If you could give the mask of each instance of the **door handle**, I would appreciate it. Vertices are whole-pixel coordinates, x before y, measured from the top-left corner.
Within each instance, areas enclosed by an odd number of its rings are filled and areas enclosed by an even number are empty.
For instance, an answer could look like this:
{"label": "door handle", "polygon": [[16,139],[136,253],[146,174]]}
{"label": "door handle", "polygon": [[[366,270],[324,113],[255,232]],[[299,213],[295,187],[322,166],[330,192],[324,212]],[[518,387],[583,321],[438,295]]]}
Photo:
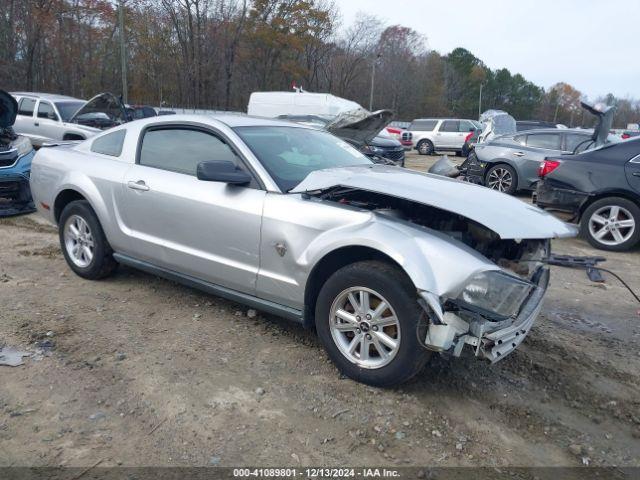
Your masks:
{"label": "door handle", "polygon": [[39,126],[39,122],[34,122],[34,126],[37,126],[35,127]]}
{"label": "door handle", "polygon": [[130,189],[142,191],[147,191],[150,189],[143,180],[139,180],[135,182],[131,181],[130,180],[127,184]]}
{"label": "door handle", "polygon": [[521,157],[525,155],[523,152],[517,151],[518,152],[513,152],[513,155],[516,156]]}
{"label": "door handle", "polygon": [[632,173],[632,175],[636,177],[640,177],[640,172],[636,172]]}

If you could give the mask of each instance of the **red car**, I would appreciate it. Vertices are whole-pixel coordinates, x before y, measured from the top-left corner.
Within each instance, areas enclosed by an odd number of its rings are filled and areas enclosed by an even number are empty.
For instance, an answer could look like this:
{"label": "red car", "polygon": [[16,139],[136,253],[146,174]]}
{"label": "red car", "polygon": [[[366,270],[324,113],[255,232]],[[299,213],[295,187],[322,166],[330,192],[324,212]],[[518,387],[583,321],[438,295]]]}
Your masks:
{"label": "red car", "polygon": [[386,129],[387,132],[401,143],[405,149],[412,149],[412,133],[404,129],[397,127],[387,126]]}

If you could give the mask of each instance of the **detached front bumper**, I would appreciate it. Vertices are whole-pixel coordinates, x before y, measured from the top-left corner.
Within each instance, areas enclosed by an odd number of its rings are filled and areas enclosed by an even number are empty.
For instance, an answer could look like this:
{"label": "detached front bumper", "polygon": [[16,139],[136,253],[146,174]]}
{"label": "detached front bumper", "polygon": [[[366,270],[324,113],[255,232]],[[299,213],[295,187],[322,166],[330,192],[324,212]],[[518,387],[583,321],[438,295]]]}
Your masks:
{"label": "detached front bumper", "polygon": [[522,305],[516,317],[500,321],[493,321],[478,315],[468,315],[464,312],[445,312],[441,324],[430,324],[424,344],[429,349],[437,351],[452,351],[454,356],[460,356],[465,345],[470,345],[474,350],[476,356],[486,359],[493,363],[505,357],[520,345],[530,330],[542,307],[544,295],[548,286],[550,273],[548,267],[540,266],[532,280],[536,287]]}
{"label": "detached front bumper", "polygon": [[472,151],[461,167],[464,180],[470,183],[481,185],[484,185],[486,172],[488,168],[489,164],[485,162],[481,162],[478,158],[476,154]]}

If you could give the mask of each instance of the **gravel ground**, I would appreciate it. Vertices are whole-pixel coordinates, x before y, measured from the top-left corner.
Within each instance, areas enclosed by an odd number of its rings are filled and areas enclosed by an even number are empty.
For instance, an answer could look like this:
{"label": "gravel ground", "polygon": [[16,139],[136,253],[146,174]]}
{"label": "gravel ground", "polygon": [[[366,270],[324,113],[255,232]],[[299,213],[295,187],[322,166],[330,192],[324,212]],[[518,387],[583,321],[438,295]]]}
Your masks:
{"label": "gravel ground", "polygon": [[[64,263],[55,231],[33,215],[0,220],[0,342],[34,352],[21,367],[0,367],[0,466],[100,466],[302,465],[401,466],[558,466],[595,465],[640,466],[640,328],[637,304],[613,278],[603,285],[590,283],[583,272],[554,268],[544,310],[527,339],[514,353],[492,367],[467,353],[458,359],[435,356],[417,380],[398,389],[374,389],[340,377],[313,333],[293,324],[125,267],[107,281],[90,282],[73,275]],[[637,252],[607,254],[607,266],[622,275],[634,287],[640,290],[640,258]],[[554,241],[554,251],[580,255],[600,255],[581,240]],[[411,155],[407,166],[424,169],[435,159]]]}

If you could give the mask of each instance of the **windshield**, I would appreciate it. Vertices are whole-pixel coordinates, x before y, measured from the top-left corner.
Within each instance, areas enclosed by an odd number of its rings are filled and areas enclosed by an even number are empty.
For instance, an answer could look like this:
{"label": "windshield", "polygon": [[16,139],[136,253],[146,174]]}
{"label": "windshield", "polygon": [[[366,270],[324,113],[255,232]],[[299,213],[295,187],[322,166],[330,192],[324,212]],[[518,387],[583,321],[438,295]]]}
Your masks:
{"label": "windshield", "polygon": [[86,103],[78,100],[78,102],[56,102],[55,104],[62,119],[65,122],[69,121],[72,116]]}
{"label": "windshield", "polygon": [[304,128],[279,126],[251,126],[233,128],[236,132],[248,146],[256,156],[282,191],[289,191],[298,184],[311,172],[323,169],[359,165],[372,165],[369,159],[344,141],[328,133],[322,131]]}

